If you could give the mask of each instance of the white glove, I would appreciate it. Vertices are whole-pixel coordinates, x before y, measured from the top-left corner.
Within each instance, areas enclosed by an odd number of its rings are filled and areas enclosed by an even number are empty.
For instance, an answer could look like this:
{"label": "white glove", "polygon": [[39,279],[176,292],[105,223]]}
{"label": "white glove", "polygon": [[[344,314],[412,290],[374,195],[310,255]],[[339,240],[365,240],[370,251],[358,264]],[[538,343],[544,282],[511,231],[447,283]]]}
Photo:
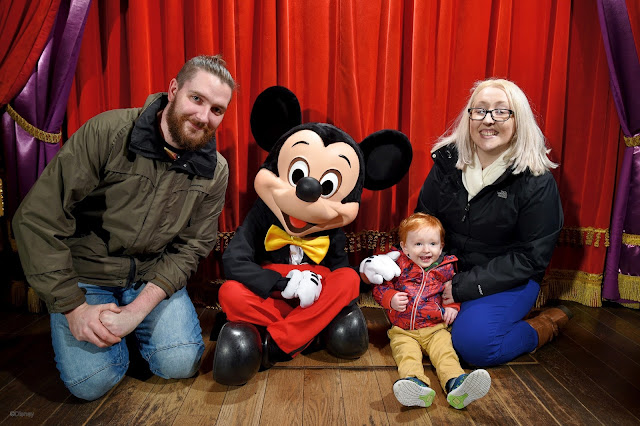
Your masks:
{"label": "white glove", "polygon": [[318,298],[322,289],[322,284],[321,282],[322,276],[307,270],[303,271],[293,270],[288,273],[286,277],[290,279],[288,284],[284,291],[281,293],[284,298],[290,299],[294,297],[298,297],[300,301],[300,307],[305,308],[312,305]]}
{"label": "white glove", "polygon": [[388,281],[400,275],[401,271],[396,261],[400,256],[400,251],[394,251],[385,254],[372,256],[365,259],[361,262],[359,270],[368,280],[372,284],[381,284],[385,281]]}
{"label": "white glove", "polygon": [[299,286],[300,281],[302,278],[302,271],[298,270],[292,270],[287,274],[286,278],[289,278],[289,281],[285,289],[281,293],[282,297],[286,299],[291,299],[296,297],[296,293]]}

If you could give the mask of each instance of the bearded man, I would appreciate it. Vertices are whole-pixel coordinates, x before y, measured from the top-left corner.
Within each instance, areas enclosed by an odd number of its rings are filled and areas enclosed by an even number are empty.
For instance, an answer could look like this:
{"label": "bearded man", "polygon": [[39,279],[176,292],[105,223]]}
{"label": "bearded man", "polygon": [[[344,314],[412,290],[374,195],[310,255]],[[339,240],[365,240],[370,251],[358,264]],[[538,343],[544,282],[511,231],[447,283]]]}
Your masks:
{"label": "bearded man", "polygon": [[223,207],[228,178],[228,163],[216,150],[215,133],[231,101],[236,84],[220,56],[198,56],[188,61],[170,83],[168,92],[149,95],[144,107],[107,111],[87,121],[64,145],[47,167],[21,204],[12,222],[22,265],[29,284],[45,302],[50,315],[52,339],[57,367],[65,385],[76,397],[92,401],[105,394],[122,379],[129,365],[129,356],[124,337],[131,333],[152,373],[164,378],[188,378],[197,372],[204,347],[200,325],[185,285],[201,259],[208,255],[216,243],[219,216]]}

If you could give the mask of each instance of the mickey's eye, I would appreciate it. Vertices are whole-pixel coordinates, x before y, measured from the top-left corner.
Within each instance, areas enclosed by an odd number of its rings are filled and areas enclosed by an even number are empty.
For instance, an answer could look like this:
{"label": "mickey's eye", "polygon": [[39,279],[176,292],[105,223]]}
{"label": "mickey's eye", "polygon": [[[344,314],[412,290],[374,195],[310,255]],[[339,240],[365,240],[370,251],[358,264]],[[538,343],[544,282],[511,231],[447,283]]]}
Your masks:
{"label": "mickey's eye", "polygon": [[331,197],[339,188],[341,184],[341,174],[334,170],[330,170],[325,173],[321,179],[320,182],[322,189],[322,197],[327,198]]}
{"label": "mickey's eye", "polygon": [[300,158],[295,158],[292,162],[289,168],[288,176],[289,182],[292,186],[296,186],[299,180],[309,175],[309,167],[306,161]]}

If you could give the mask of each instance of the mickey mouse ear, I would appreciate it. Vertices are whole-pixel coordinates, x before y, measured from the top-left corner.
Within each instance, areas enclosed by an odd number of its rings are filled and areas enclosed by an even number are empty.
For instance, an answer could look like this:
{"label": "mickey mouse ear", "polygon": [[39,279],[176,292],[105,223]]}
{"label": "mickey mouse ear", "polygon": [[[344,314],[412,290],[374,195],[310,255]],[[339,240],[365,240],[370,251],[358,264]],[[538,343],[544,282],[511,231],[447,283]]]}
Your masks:
{"label": "mickey mouse ear", "polygon": [[281,86],[273,86],[266,89],[258,95],[253,106],[250,118],[250,123],[253,136],[260,147],[266,151],[270,151],[281,136],[294,127],[301,124],[301,109],[297,98],[293,92],[286,88]]}
{"label": "mickey mouse ear", "polygon": [[401,132],[394,130],[381,130],[370,135],[359,144],[365,159],[365,176],[364,187],[371,190],[379,190],[388,188],[399,182],[405,175],[408,171],[411,164],[413,154],[411,145],[409,139]]}

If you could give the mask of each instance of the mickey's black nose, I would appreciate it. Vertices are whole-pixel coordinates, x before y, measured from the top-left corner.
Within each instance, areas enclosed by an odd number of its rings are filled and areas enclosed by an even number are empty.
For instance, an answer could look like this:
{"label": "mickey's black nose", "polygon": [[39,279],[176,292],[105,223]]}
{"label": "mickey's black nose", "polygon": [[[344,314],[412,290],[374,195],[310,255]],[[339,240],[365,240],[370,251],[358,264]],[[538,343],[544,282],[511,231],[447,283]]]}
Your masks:
{"label": "mickey's black nose", "polygon": [[306,202],[313,202],[317,201],[321,194],[322,190],[321,184],[315,179],[311,177],[305,177],[300,179],[297,183],[296,188],[296,194],[298,198]]}

